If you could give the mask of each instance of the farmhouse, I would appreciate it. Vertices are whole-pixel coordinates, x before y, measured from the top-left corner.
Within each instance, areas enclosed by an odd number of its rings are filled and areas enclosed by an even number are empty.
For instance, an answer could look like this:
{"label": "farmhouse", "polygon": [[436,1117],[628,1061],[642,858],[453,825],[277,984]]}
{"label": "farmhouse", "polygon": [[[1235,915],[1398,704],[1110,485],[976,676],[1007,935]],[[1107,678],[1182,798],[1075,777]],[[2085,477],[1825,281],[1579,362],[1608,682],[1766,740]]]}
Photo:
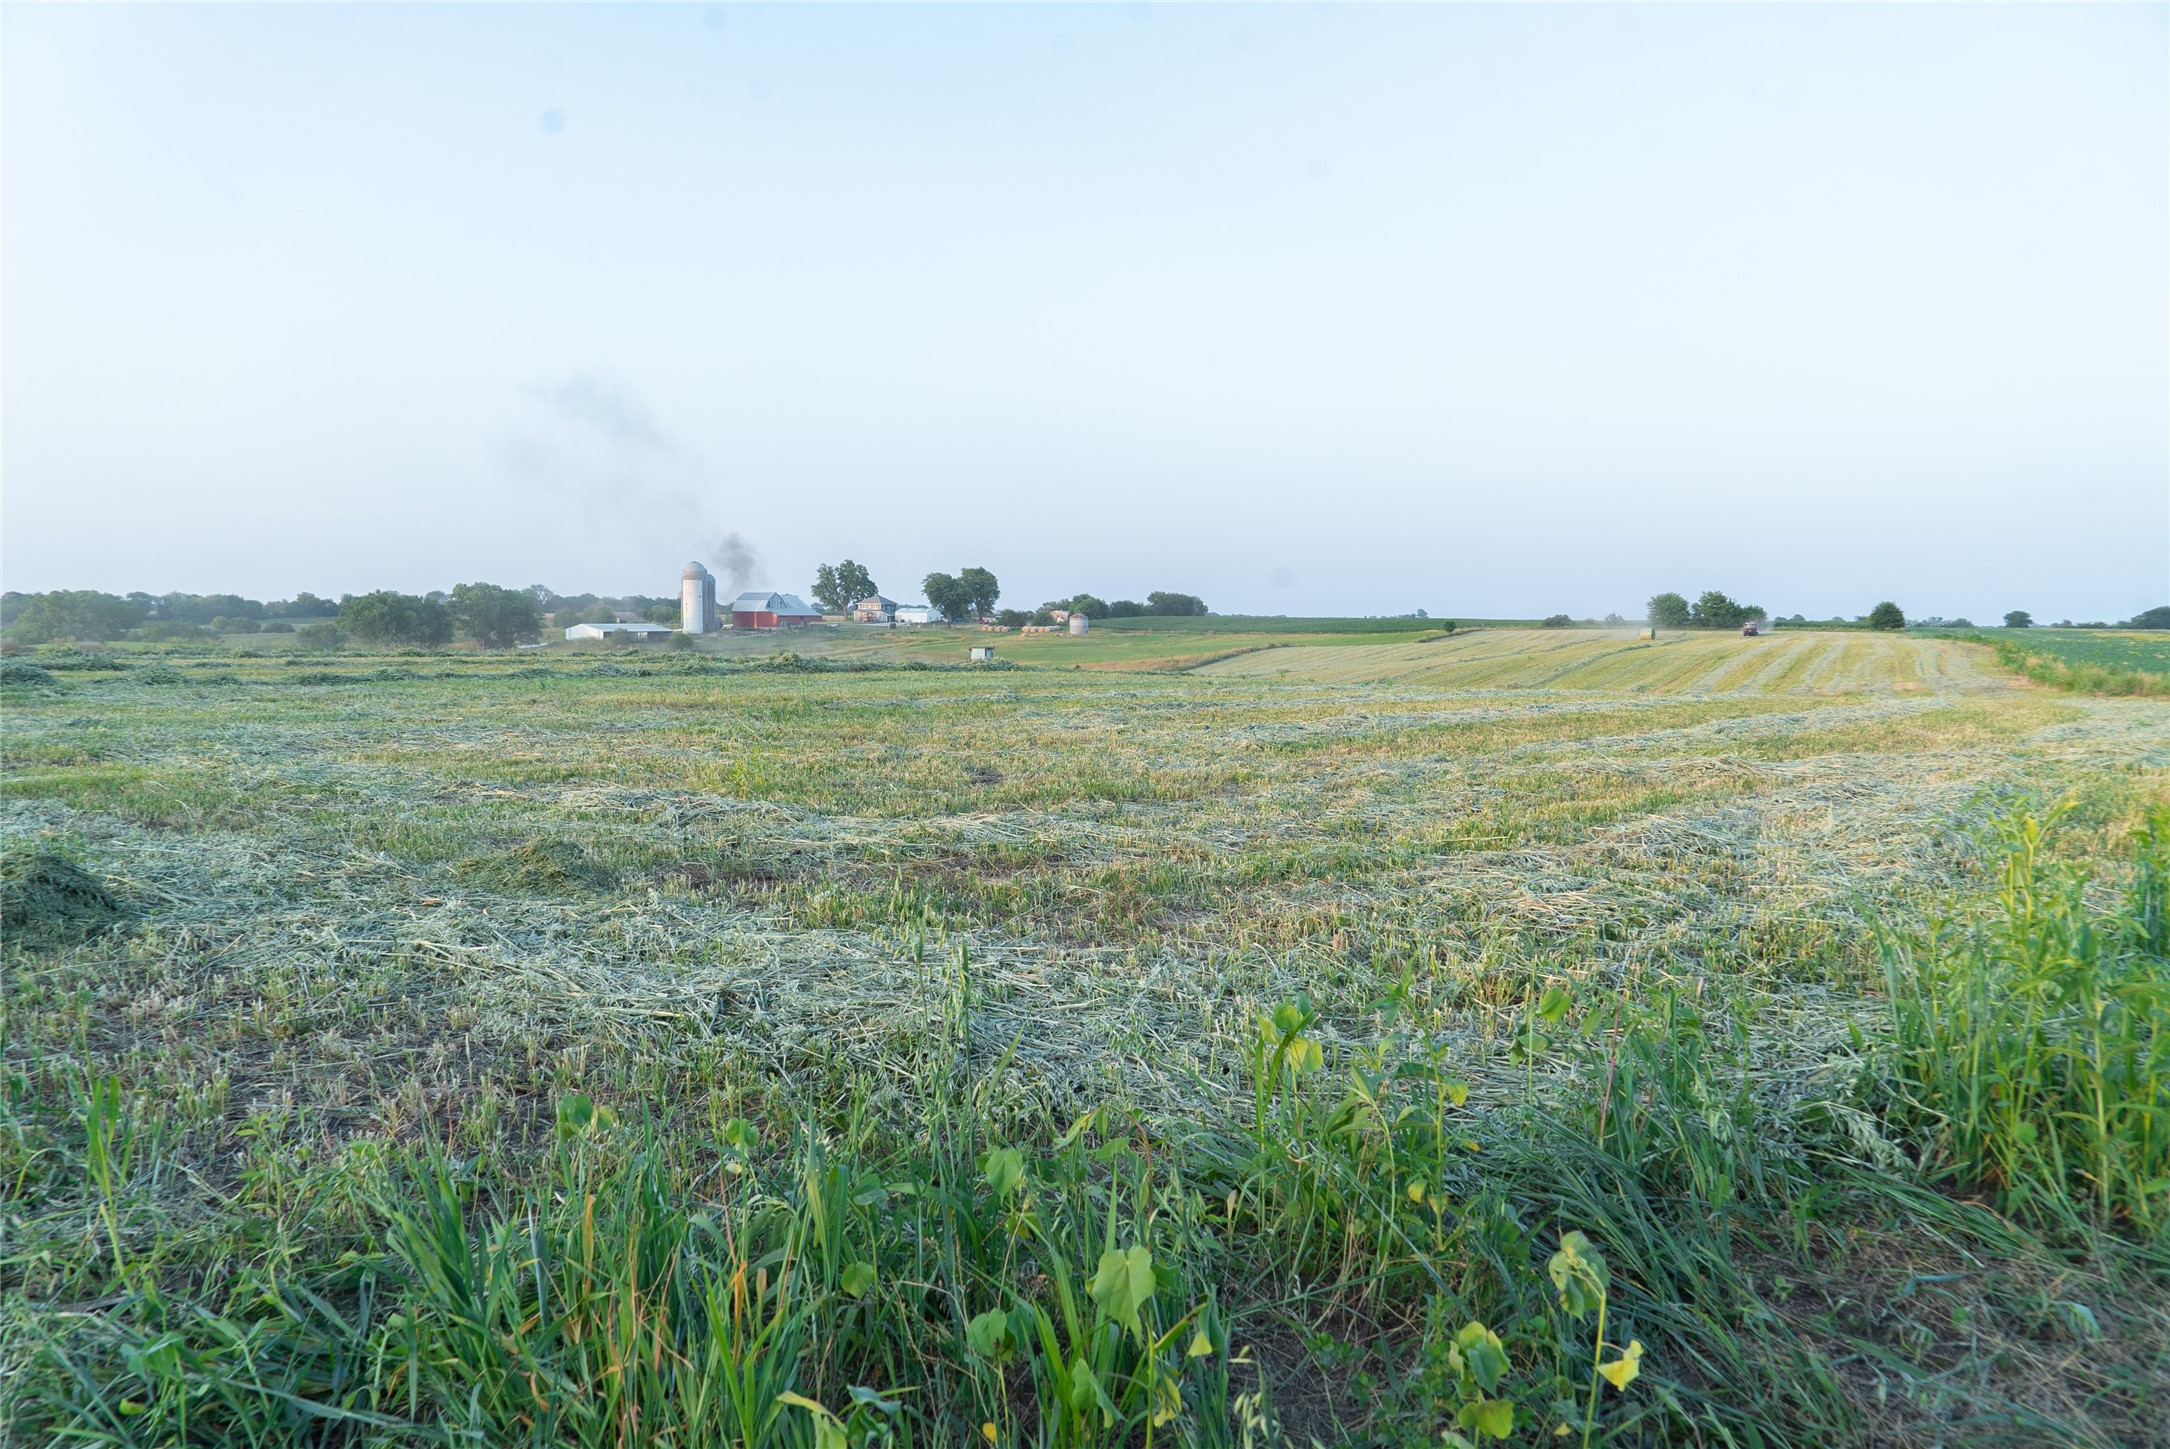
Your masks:
{"label": "farmhouse", "polygon": [[895,601],[879,595],[855,601],[850,608],[849,615],[853,621],[863,623],[889,623],[894,621],[898,606]]}
{"label": "farmhouse", "polygon": [[820,620],[820,611],[793,594],[765,591],[746,591],[733,600],[730,606],[730,627],[734,629],[772,629],[802,627]]}
{"label": "farmhouse", "polygon": [[650,642],[677,632],[668,627],[651,623],[620,620],[606,623],[579,623],[566,628],[563,633],[566,640],[601,639],[612,636],[621,636],[636,642]]}

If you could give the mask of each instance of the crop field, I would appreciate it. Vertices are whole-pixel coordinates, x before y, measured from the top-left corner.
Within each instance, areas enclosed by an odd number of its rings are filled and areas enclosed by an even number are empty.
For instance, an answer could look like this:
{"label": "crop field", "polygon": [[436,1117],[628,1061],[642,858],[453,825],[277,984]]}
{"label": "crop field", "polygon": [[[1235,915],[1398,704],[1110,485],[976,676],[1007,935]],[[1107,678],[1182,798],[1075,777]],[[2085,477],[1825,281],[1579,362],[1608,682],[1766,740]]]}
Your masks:
{"label": "crop field", "polygon": [[1962,642],[1858,633],[1777,633],[1747,639],[1730,632],[1667,633],[1645,642],[1627,630],[1548,630],[1537,633],[1479,630],[1410,643],[1264,648],[1207,664],[1203,672],[1217,675],[1280,676],[1326,683],[1392,684],[1437,689],[1540,689],[1668,694],[1996,693],[2013,687],[1984,648]]}
{"label": "crop field", "polygon": [[2002,638],[2030,653],[2041,655],[2064,665],[2091,665],[2113,670],[2170,676],[2170,634],[2160,631],[2063,630],[2048,628],[2034,628],[2023,631],[2002,631]]}
{"label": "crop field", "polygon": [[1617,631],[1476,631],[1435,640],[992,636],[1010,668],[954,664],[973,634],[836,630],[697,656],[549,650],[540,658],[187,659],[9,677],[1,781],[0,1440],[18,1444],[1197,1445],[2170,1443],[2170,930],[2170,703],[2067,696],[2000,673],[1981,645],[1866,635],[1622,639]]}

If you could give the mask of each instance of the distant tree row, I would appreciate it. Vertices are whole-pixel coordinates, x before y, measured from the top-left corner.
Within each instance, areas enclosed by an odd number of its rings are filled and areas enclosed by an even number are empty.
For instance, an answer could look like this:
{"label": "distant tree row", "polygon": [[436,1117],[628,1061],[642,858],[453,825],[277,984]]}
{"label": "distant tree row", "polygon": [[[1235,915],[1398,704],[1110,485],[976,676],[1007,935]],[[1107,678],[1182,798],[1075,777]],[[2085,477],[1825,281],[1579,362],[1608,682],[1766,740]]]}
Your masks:
{"label": "distant tree row", "polygon": [[17,644],[40,644],[63,640],[91,643],[130,639],[155,642],[237,633],[296,632],[305,643],[322,644],[349,638],[364,643],[438,648],[463,633],[486,648],[506,648],[540,636],[546,602],[570,604],[539,586],[519,590],[486,583],[467,583],[446,592],[414,595],[387,590],[344,596],[336,604],[307,593],[269,604],[232,595],[142,594],[119,596],[88,590],[62,590],[39,594],[9,593],[0,599],[0,631]]}
{"label": "distant tree row", "polygon": [[1674,592],[1659,593],[1648,600],[1647,619],[1653,626],[1672,628],[1738,628],[1751,620],[1761,622],[1770,616],[1761,606],[1738,603],[1721,591],[1705,591],[1692,605],[1682,594]]}
{"label": "distant tree row", "polygon": [[[1771,616],[1760,606],[1737,603],[1721,591],[1706,591],[1692,604],[1679,593],[1668,592],[1655,595],[1648,601],[1647,618],[1654,626],[1674,628],[1737,628],[1751,621],[1764,622]],[[1896,602],[1884,601],[1877,604],[1857,622],[1878,630],[1897,630],[1906,628],[1906,617]],[[1801,615],[1780,622],[1805,623]]]}
{"label": "distant tree row", "polygon": [[[2117,627],[2133,629],[2170,630],[2170,604],[2141,611]],[[2016,610],[2004,614],[2004,625],[2008,628],[2023,628],[2034,627],[2034,621],[2028,611]],[[2101,622],[2077,624],[2064,620],[2061,627],[2104,628],[2112,626]]]}
{"label": "distant tree row", "polygon": [[295,621],[330,617],[338,606],[305,592],[292,599],[267,603],[230,594],[132,593],[122,596],[90,590],[58,590],[33,594],[12,591],[0,596],[0,627],[9,639],[31,645],[61,639],[96,642],[127,638],[168,639],[196,637],[209,633],[255,633],[265,629],[292,630]]}
{"label": "distant tree row", "polygon": [[507,649],[538,638],[543,625],[543,608],[535,590],[510,588],[488,583],[467,583],[456,586],[449,595],[416,596],[386,590],[342,598],[337,624],[341,633],[360,642],[415,647],[441,647],[462,632],[486,649]]}

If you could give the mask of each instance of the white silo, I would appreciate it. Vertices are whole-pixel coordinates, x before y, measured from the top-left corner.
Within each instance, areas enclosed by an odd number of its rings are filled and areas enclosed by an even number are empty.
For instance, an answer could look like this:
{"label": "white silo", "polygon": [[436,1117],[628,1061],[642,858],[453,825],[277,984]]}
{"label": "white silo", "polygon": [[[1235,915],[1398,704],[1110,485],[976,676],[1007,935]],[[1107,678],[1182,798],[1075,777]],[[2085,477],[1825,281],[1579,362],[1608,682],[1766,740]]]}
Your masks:
{"label": "white silo", "polygon": [[1081,613],[1071,612],[1068,621],[1068,633],[1073,636],[1079,636],[1086,635],[1089,631],[1091,621],[1088,616]]}
{"label": "white silo", "polygon": [[714,631],[718,626],[714,576],[698,561],[688,563],[682,573],[681,592],[681,631],[690,634],[703,634]]}

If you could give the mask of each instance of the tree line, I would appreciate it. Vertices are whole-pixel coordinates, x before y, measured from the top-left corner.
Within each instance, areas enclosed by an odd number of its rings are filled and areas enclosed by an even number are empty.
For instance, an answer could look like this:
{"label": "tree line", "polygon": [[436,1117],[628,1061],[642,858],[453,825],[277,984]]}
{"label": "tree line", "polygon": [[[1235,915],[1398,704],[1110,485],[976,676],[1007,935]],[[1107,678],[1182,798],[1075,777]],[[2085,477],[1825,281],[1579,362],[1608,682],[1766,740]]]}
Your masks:
{"label": "tree line", "polygon": [[[1739,628],[1750,622],[1762,623],[1770,620],[1769,612],[1760,606],[1736,602],[1721,591],[1712,590],[1703,593],[1692,603],[1678,592],[1662,592],[1648,601],[1646,618],[1653,626],[1678,629],[1700,628],[1721,629]],[[1895,602],[1881,601],[1856,622],[1876,630],[1901,630],[1907,626],[1905,614]],[[1782,622],[1805,623],[1801,615]]]}
{"label": "tree line", "polygon": [[89,642],[136,638],[160,641],[227,633],[286,632],[305,621],[336,615],[338,605],[309,593],[268,603],[231,594],[145,593],[118,595],[91,590],[59,590],[32,594],[11,591],[0,596],[0,629],[17,642],[37,644],[66,638]]}
{"label": "tree line", "polygon": [[382,589],[329,601],[306,592],[270,603],[230,594],[112,594],[89,590],[59,590],[35,594],[10,592],[0,597],[0,633],[15,643],[143,641],[168,642],[233,634],[294,633],[299,643],[320,648],[348,640],[377,645],[440,647],[464,635],[486,648],[504,649],[539,638],[544,624],[614,617],[617,608],[631,608],[656,622],[677,624],[676,601],[637,597],[608,602],[592,594],[564,597],[539,584],[522,589],[478,582],[421,595]]}

